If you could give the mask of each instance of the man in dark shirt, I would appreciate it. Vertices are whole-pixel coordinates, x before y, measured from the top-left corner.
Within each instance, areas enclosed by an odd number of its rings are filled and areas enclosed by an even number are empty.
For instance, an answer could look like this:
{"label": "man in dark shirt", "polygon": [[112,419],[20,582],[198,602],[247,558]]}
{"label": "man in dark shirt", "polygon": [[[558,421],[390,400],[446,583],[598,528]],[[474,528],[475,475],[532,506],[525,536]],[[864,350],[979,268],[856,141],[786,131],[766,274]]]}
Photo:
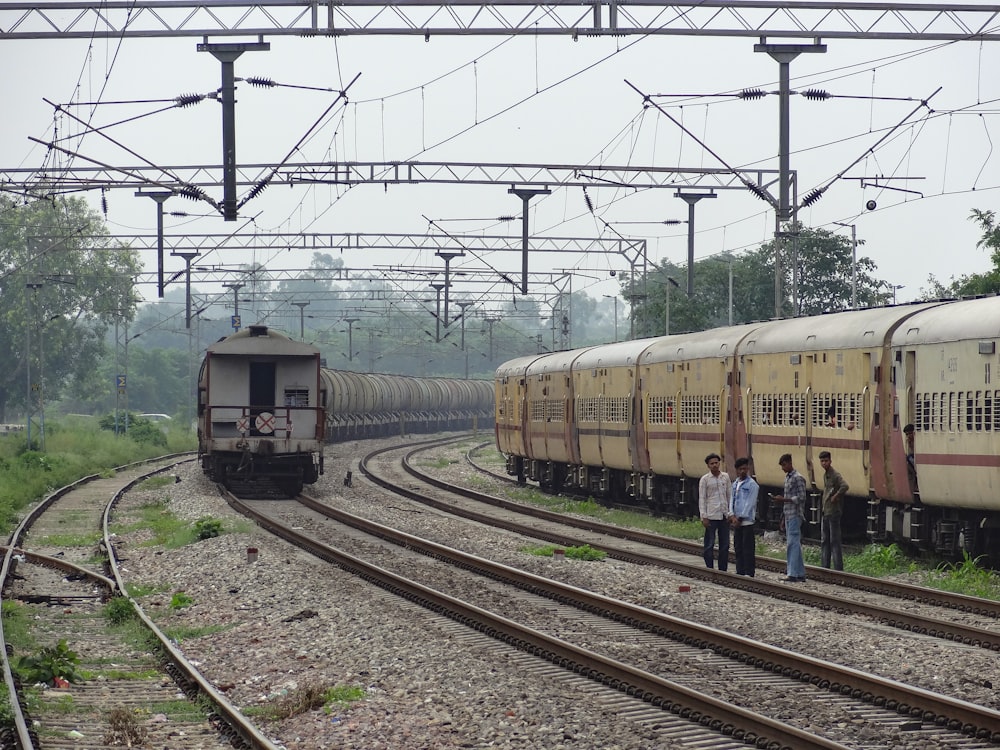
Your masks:
{"label": "man in dark shirt", "polygon": [[831,452],[823,450],[819,454],[820,463],[824,470],[824,489],[822,499],[821,553],[822,566],[830,569],[832,561],[833,569],[843,571],[841,524],[841,518],[843,510],[843,500],[849,488],[840,473],[833,468]]}

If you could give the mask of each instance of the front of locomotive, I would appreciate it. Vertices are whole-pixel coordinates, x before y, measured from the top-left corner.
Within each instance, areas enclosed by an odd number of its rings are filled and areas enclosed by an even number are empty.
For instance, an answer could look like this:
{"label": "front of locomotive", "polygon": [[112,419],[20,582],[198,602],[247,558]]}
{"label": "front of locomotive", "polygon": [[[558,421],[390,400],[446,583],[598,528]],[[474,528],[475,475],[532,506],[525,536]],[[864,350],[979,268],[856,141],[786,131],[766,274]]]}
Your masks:
{"label": "front of locomotive", "polygon": [[208,347],[199,382],[198,415],[202,467],[208,476],[232,489],[250,493],[273,488],[286,495],[299,494],[304,484],[314,483],[323,470],[323,450],[325,418],[325,386],[320,377],[320,350],[263,326],[251,326]]}

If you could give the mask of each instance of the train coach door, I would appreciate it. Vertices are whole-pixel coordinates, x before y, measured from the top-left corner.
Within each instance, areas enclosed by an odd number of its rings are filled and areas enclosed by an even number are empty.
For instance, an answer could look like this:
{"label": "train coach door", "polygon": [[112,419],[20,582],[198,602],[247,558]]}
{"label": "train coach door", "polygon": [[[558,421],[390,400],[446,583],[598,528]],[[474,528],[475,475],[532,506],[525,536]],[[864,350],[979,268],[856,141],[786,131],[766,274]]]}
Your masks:
{"label": "train coach door", "polygon": [[[262,412],[273,412],[275,405],[276,381],[276,364],[272,362],[251,362],[249,368],[249,399],[250,415],[253,419]],[[251,419],[251,426],[255,421]],[[252,428],[253,433],[257,430]]]}

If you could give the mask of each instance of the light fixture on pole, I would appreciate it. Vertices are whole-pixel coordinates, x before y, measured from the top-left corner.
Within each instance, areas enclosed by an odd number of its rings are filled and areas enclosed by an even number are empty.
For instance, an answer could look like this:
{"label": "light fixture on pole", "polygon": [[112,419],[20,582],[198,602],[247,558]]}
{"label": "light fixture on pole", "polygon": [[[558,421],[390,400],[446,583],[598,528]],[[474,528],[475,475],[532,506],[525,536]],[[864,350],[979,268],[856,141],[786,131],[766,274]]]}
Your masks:
{"label": "light fixture on pole", "polygon": [[686,193],[678,190],[673,196],[683,199],[688,205],[688,248],[687,296],[691,296],[694,292],[694,224],[695,204],[705,198],[716,198],[716,193]]}
{"label": "light fixture on pole", "polygon": [[461,349],[464,354],[464,376],[466,380],[469,378],[468,365],[469,361],[468,354],[465,343],[465,325],[466,309],[470,306],[474,304],[472,301],[464,301],[458,301],[457,304],[461,309]]}
{"label": "light fixture on pole", "polygon": [[353,361],[353,324],[361,319],[358,318],[344,318],[344,320],[348,325],[348,357],[349,361]]}
{"label": "light fixture on pole", "polygon": [[300,339],[304,339],[304,308],[311,303],[307,301],[305,302],[292,302],[291,304],[299,308],[300,312]]}
{"label": "light fixture on pole", "polygon": [[246,285],[243,283],[231,282],[233,283],[222,283],[223,288],[232,289],[234,296],[234,312],[232,320],[232,326],[235,331],[240,331],[241,323],[239,316],[239,303],[238,292]]}
{"label": "light fixture on pole", "polygon": [[851,298],[851,310],[857,310],[857,250],[858,242],[856,232],[856,225],[837,222],[832,222],[836,225],[851,229],[852,251],[852,275]]}

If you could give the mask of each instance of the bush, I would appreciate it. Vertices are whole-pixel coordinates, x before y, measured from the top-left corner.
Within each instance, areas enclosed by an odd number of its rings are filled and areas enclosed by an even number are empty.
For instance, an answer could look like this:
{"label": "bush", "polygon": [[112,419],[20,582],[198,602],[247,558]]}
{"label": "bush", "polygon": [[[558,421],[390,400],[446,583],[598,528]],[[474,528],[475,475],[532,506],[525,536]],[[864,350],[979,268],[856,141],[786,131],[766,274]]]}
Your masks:
{"label": "bush", "polygon": [[107,620],[113,625],[121,625],[131,620],[136,618],[136,612],[131,601],[127,598],[122,596],[115,596],[105,605],[104,614]]}
{"label": "bush", "polygon": [[16,669],[24,681],[31,683],[44,683],[49,686],[54,686],[56,677],[60,677],[68,682],[73,683],[79,680],[76,667],[79,663],[79,656],[68,648],[66,640],[62,639],[55,647],[45,647],[36,655],[21,657],[16,665]]}
{"label": "bush", "polygon": [[222,533],[222,521],[206,516],[195,521],[195,532],[198,540],[202,540],[217,537]]}

